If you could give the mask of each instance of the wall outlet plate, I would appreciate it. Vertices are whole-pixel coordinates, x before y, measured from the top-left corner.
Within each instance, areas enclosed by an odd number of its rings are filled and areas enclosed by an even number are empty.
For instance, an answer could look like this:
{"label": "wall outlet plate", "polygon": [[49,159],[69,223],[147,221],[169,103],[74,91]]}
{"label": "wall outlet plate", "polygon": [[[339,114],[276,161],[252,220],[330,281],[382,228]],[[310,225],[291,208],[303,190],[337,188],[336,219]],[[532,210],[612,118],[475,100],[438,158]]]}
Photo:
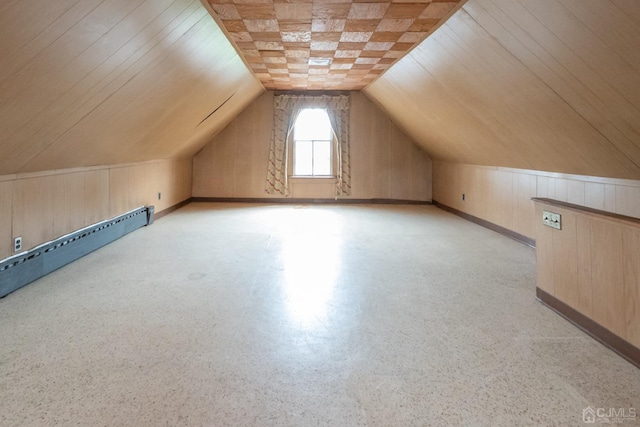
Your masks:
{"label": "wall outlet plate", "polygon": [[561,230],[561,216],[560,214],[547,211],[543,211],[543,216],[542,220],[544,225],[554,228],[558,230]]}
{"label": "wall outlet plate", "polygon": [[14,253],[20,252],[22,249],[22,238],[21,236],[14,238]]}

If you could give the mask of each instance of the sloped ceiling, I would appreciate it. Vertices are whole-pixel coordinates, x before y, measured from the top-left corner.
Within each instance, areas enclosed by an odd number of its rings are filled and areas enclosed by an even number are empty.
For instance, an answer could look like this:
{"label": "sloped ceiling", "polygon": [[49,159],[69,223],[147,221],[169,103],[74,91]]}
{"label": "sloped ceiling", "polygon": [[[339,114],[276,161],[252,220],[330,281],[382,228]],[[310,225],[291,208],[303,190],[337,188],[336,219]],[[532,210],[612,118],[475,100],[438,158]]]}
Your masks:
{"label": "sloped ceiling", "polygon": [[640,179],[640,0],[469,0],[448,21],[365,90],[366,94],[376,102],[436,160],[520,168],[618,178]]}
{"label": "sloped ceiling", "polygon": [[208,141],[211,135],[222,128],[265,89],[252,74],[199,0],[10,0],[0,3],[0,159],[0,175],[64,168],[133,162],[153,159],[191,157]]}
{"label": "sloped ceiling", "polygon": [[[434,159],[441,160],[640,180],[640,2],[636,0],[469,0],[443,25],[364,90]],[[0,175],[46,170],[192,156],[264,89],[211,17],[203,0],[6,0],[0,7]]]}

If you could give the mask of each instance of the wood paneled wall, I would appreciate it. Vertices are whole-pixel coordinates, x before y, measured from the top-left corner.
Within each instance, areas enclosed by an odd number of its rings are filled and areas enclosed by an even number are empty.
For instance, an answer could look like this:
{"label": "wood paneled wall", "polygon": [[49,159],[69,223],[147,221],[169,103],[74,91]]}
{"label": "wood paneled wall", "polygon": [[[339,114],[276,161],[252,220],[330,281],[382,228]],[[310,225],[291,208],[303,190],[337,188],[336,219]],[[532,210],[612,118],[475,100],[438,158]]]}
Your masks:
{"label": "wood paneled wall", "polygon": [[[431,161],[385,114],[362,94],[358,92],[351,92],[350,140],[351,154],[352,198],[369,200],[373,198],[426,201],[431,200]],[[251,104],[242,114],[220,133],[199,153],[194,158],[194,197],[264,198],[269,196],[264,192],[273,116],[273,92],[267,92]],[[292,179],[290,183],[291,198],[334,198],[334,180]]]}
{"label": "wood paneled wall", "polygon": [[[265,89],[247,68],[200,0],[31,0],[3,2],[0,8],[0,122],[0,175],[100,165],[107,165],[192,156]],[[219,106],[218,111],[204,121]]]}
{"label": "wood paneled wall", "polygon": [[640,222],[628,221],[547,203],[536,201],[536,216],[541,217],[543,209],[562,215],[562,230],[556,230],[536,222],[537,243],[537,276],[538,287],[640,349]]}
{"label": "wood paneled wall", "polygon": [[[192,161],[188,159],[158,161],[102,167],[69,169],[25,174],[0,176],[0,260],[12,255],[14,237],[23,236],[23,249],[28,249],[97,222],[110,218],[144,205],[154,205],[157,213],[191,197],[192,175]],[[158,201],[159,191],[162,197]]]}
{"label": "wood paneled wall", "polygon": [[[563,174],[508,168],[471,165],[434,161],[433,166],[433,199],[441,203],[461,211],[501,226],[530,238],[536,239],[536,225],[540,220],[535,214],[532,197],[548,198],[640,219],[640,181]],[[465,200],[461,200],[464,192]]]}
{"label": "wood paneled wall", "polygon": [[640,179],[640,5],[637,0],[469,0],[449,20],[421,44],[365,89],[365,93],[384,109],[434,160],[636,180]]}

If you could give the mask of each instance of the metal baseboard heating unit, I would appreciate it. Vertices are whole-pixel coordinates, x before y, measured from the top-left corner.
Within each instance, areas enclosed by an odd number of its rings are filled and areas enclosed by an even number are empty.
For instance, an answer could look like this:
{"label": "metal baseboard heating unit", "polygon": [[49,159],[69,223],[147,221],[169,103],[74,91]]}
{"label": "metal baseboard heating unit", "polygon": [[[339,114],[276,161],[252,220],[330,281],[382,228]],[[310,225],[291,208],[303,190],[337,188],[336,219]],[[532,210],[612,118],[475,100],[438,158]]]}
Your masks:
{"label": "metal baseboard heating unit", "polygon": [[154,206],[149,206],[136,209],[116,217],[87,227],[6,259],[0,262],[0,298],[34,281],[95,250],[100,248],[141,227],[152,224],[154,213]]}

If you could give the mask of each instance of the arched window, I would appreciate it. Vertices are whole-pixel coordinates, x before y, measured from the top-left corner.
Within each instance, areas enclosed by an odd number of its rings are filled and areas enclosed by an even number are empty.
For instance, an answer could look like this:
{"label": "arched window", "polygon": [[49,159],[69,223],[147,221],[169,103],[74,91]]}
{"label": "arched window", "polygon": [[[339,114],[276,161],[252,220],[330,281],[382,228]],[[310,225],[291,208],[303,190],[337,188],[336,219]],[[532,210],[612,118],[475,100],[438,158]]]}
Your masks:
{"label": "arched window", "polygon": [[[289,195],[288,177],[335,178],[335,197],[351,195],[349,135],[349,123],[350,99],[348,95],[321,95],[317,96],[297,95],[274,95],[273,127],[270,141],[265,188],[267,194]],[[306,136],[299,133],[304,129],[311,129],[312,134]],[[317,128],[324,129],[316,134],[313,130]],[[309,108],[312,112],[304,112]]]}
{"label": "arched window", "polygon": [[333,175],[332,166],[332,130],[329,118],[325,109],[315,108],[308,108],[301,111],[295,123],[293,133],[293,176],[325,177]]}

